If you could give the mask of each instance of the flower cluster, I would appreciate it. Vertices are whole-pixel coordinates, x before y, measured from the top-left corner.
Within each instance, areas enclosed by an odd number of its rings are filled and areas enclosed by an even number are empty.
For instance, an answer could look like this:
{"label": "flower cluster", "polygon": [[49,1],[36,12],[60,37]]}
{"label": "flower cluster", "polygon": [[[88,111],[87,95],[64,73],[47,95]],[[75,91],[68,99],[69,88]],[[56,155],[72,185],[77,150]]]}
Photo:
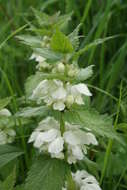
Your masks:
{"label": "flower cluster", "polygon": [[[1,123],[0,128],[0,145],[10,143],[12,143],[14,139],[16,134],[14,130],[10,127],[8,126],[10,125],[3,125],[5,124],[2,125]],[[5,108],[1,110],[0,111],[0,117],[7,117],[7,118],[11,116],[11,115],[10,111]]]}
{"label": "flower cluster", "polygon": [[[86,155],[87,151],[87,145],[94,144],[92,145],[96,145],[98,144],[96,139],[94,135],[90,132],[88,132],[82,131],[78,125],[73,125],[66,122],[65,123],[65,130],[63,134],[61,134],[59,121],[57,121],[52,117],[47,117],[46,119],[42,120],[39,124],[39,125],[31,135],[29,142],[34,142],[34,147],[39,148],[40,151],[43,151],[49,153],[51,156],[52,157],[63,159],[65,158],[64,152],[66,152],[67,158],[67,160],[69,164],[76,163],[77,160],[82,160],[84,157],[84,152]],[[64,144],[66,145],[64,148]]]}
{"label": "flower cluster", "polygon": [[53,80],[49,80],[45,79],[46,80],[41,81],[38,85],[34,90],[32,95],[30,98],[30,99],[35,100],[39,103],[43,100],[48,106],[52,105],[54,110],[58,110],[61,111],[65,109],[65,107],[69,107],[73,104],[75,103],[80,105],[84,104],[84,103],[82,95],[90,96],[92,95],[85,84],[81,83],[75,85],[71,85],[69,82],[65,84],[62,81],[54,79]]}
{"label": "flower cluster", "polygon": [[[100,189],[99,184],[94,176],[90,175],[89,173],[84,170],[79,171],[79,169],[76,173],[72,173],[72,177],[76,186],[76,189],[83,190],[101,190],[101,187]],[[67,188],[65,187],[63,187],[62,190],[67,190]]]}
{"label": "flower cluster", "polygon": [[[82,83],[74,84],[69,83],[71,82],[66,82],[56,79],[49,80],[45,79],[46,80],[42,80],[33,91],[32,95],[31,95],[30,99],[35,100],[38,102],[36,103],[41,103],[41,101],[43,101],[49,106],[51,106],[52,105],[54,110],[64,111],[63,110],[67,107],[68,109],[71,105],[76,104],[80,105],[84,104],[83,97],[83,95],[88,96],[92,96],[92,95],[88,88],[86,84]],[[35,54],[33,54],[32,57],[33,58],[39,63],[37,66],[37,67],[41,72],[42,68],[44,69],[50,69],[50,73],[53,73],[63,75],[67,77],[73,77],[71,78],[78,76],[80,72],[80,70],[77,65],[73,64],[64,64],[63,62],[59,62],[55,64],[52,66],[46,62],[46,59],[39,55]]]}

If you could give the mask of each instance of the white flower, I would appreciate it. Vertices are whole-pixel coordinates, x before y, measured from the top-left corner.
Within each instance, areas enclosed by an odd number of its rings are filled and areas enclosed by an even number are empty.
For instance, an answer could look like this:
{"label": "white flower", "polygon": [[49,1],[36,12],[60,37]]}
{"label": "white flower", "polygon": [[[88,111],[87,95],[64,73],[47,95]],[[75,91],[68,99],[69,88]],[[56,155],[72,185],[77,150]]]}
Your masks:
{"label": "white flower", "polygon": [[0,129],[0,145],[4,144],[11,143],[13,142],[16,135],[16,133],[13,129],[9,128],[4,128],[6,129],[2,128],[4,129]]}
{"label": "white flower", "polygon": [[79,171],[79,169],[77,172],[72,174],[74,180],[78,188],[80,188],[80,190],[101,190],[101,187],[100,189],[99,184],[94,176],[90,175],[89,173],[84,170]]}
{"label": "white flower", "polygon": [[55,110],[59,110],[60,111],[64,110],[65,106],[64,101],[65,103],[66,95],[66,91],[63,85],[63,82],[58,80],[43,80],[43,81],[39,83],[39,84],[33,92],[32,97],[31,95],[30,99],[37,100],[39,103],[42,99],[47,105],[53,105],[53,107]]}
{"label": "white flower", "polygon": [[51,69],[51,65],[50,64],[46,62],[46,58],[45,58],[41,56],[36,53],[33,53],[30,58],[31,60],[34,59],[35,59],[36,62],[38,62],[38,66],[37,64],[36,69],[38,69],[40,71],[44,69]]}
{"label": "white flower", "polygon": [[63,153],[64,147],[64,143],[66,144],[67,158],[67,160],[69,164],[76,163],[78,159],[79,160],[83,160],[84,156],[87,152],[87,148],[86,145],[88,145],[92,144],[97,145],[97,141],[95,137],[92,133],[83,131],[81,130],[79,125],[73,125],[67,122],[65,122],[65,130],[62,137],[62,135],[60,129],[60,125],[58,121],[57,121],[52,117],[47,117],[40,122],[38,126],[33,132],[30,137],[28,142],[30,143],[32,142],[34,143],[34,147],[38,148],[41,151],[47,152],[53,157],[61,159],[64,159],[64,151]]}
{"label": "white flower", "polygon": [[53,128],[54,129],[59,129],[60,131],[60,126],[59,122],[52,117],[48,117],[50,116],[47,117],[40,122],[36,130],[39,131],[46,131]]}
{"label": "white flower", "polygon": [[[72,104],[75,103],[79,105],[85,104],[84,103],[82,95],[83,97],[83,95],[88,96],[92,96],[92,95],[89,90],[87,86],[88,85],[86,85],[82,83],[76,84],[77,85],[72,85],[69,83],[66,84],[67,95],[66,102],[67,106],[69,104],[69,106],[71,106],[71,103],[72,100]],[[71,96],[71,100],[71,101],[70,101],[68,100],[68,96],[70,98]],[[68,101],[70,102],[69,103],[68,102]]]}
{"label": "white flower", "polygon": [[40,63],[41,61],[41,63],[45,61],[46,59],[45,58],[41,56],[36,53],[33,53],[30,58],[31,59],[35,59],[35,61]]}
{"label": "white flower", "polygon": [[78,83],[80,84],[73,85],[71,89],[72,95],[74,92],[75,95],[82,94],[88,96],[92,96],[92,95],[87,86],[88,85],[82,84],[84,83]]}
{"label": "white flower", "polygon": [[6,133],[3,132],[5,131],[0,130],[0,145],[8,143],[7,142],[7,137]]}
{"label": "white flower", "polygon": [[61,137],[60,126],[58,122],[53,118],[51,117],[47,117],[46,119],[42,120],[39,124],[39,125],[36,129],[31,135],[28,142],[30,142],[28,143],[34,142],[34,147],[39,148],[40,152],[43,151],[47,152],[51,154],[51,157],[59,158],[60,159],[64,159],[64,156],[63,151],[62,153],[64,146],[63,148],[64,142],[63,137]]}
{"label": "white flower", "polygon": [[97,141],[95,137],[92,133],[83,131],[79,128],[81,127],[77,125],[72,125],[66,122],[65,124],[65,128],[66,130],[63,135],[63,137],[67,146],[68,160],[68,162],[69,164],[76,163],[77,160],[83,160],[84,156],[84,152],[86,155],[87,151],[85,144],[86,145],[91,145],[89,144],[97,145]]}
{"label": "white flower", "polygon": [[59,136],[60,133],[59,130],[55,129],[51,129],[49,130],[44,132],[40,132],[37,136],[34,143],[34,146],[37,148],[41,147],[42,144],[43,146],[43,144],[51,142],[55,140],[57,136]]}
{"label": "white flower", "polygon": [[59,137],[57,138],[52,142],[49,144],[48,151],[49,153],[56,154],[56,155],[60,153],[63,149],[63,147],[64,141],[62,137]]}
{"label": "white flower", "polygon": [[11,112],[7,109],[5,108],[1,110],[0,111],[0,116],[11,116]]}
{"label": "white flower", "polygon": [[31,99],[35,100],[40,104],[42,100],[49,106],[51,106],[52,105],[54,110],[56,110],[63,111],[67,105],[68,109],[73,103],[80,104],[78,105],[84,104],[84,102],[82,96],[83,95],[90,96],[92,95],[86,85],[81,83],[76,85],[70,85],[70,83],[65,83],[65,85],[62,81],[54,79],[53,80],[49,80],[45,79],[46,80],[41,81],[35,89],[34,89],[32,94],[30,98]]}
{"label": "white flower", "polygon": [[[72,173],[72,178],[75,184],[75,188],[79,190],[101,190],[101,187],[100,189],[99,184],[95,177],[88,173],[87,171],[83,170],[80,171],[79,169],[76,173]],[[61,189],[63,190],[67,190],[67,182],[65,182],[65,184],[63,188]]]}

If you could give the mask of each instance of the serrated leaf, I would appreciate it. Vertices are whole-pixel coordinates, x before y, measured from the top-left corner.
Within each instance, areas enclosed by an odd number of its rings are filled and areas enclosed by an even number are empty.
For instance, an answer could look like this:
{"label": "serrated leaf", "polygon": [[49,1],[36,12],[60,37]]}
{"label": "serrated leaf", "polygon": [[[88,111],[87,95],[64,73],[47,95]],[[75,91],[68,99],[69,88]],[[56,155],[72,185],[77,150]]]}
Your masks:
{"label": "serrated leaf", "polygon": [[49,24],[49,20],[50,16],[43,12],[41,12],[32,7],[32,10],[35,16],[38,23],[41,27],[44,26],[48,26]]}
{"label": "serrated leaf", "polygon": [[40,48],[38,47],[42,47],[41,42],[42,44],[42,39],[41,38],[37,36],[25,35],[20,35],[15,37],[20,40],[23,44],[25,44],[34,48],[35,47]]}
{"label": "serrated leaf", "polygon": [[41,75],[38,73],[34,75],[31,75],[31,76],[27,78],[25,85],[25,89],[26,95],[28,98],[32,93],[33,91],[42,80]]}
{"label": "serrated leaf", "polygon": [[76,59],[81,55],[90,49],[98,45],[102,44],[107,41],[115,38],[121,35],[116,35],[107,37],[100,39],[102,38],[98,39],[97,39],[92,42],[88,44],[82,49],[81,49],[77,52],[75,53],[73,59]]}
{"label": "serrated leaf", "polygon": [[61,59],[62,58],[62,54],[54,52],[48,49],[44,48],[33,48],[33,51],[39,55],[49,60],[53,61],[57,61]]}
{"label": "serrated leaf", "polygon": [[72,17],[73,12],[69,12],[71,13],[59,16],[57,22],[54,26],[55,29],[58,28],[62,30],[64,27],[64,25],[65,27],[69,20],[70,22],[71,19],[71,15]]}
{"label": "serrated leaf", "polygon": [[79,24],[70,35],[69,33],[69,36],[68,36],[75,50],[79,47],[79,34],[78,36],[80,28],[82,24]]}
{"label": "serrated leaf", "polygon": [[21,111],[17,112],[15,116],[18,117],[22,117],[26,118],[33,117],[42,116],[46,114],[48,110],[49,109],[45,106],[41,106],[39,107],[27,107],[22,109]]}
{"label": "serrated leaf", "polygon": [[68,166],[67,165],[64,161],[58,159],[54,159],[47,156],[42,155],[37,159],[30,170],[28,174],[28,176],[26,180],[25,190],[61,190],[64,185],[65,180],[65,176],[67,171]]}
{"label": "serrated leaf", "polygon": [[16,179],[16,168],[14,168],[12,172],[2,184],[2,190],[13,190],[14,188],[15,183]]}
{"label": "serrated leaf", "polygon": [[93,74],[93,65],[89,66],[87,68],[81,69],[80,70],[76,78],[78,81],[82,81],[86,80],[92,76]]}
{"label": "serrated leaf", "polygon": [[42,12],[43,11],[50,5],[58,1],[59,0],[48,0],[44,2],[41,8]]}
{"label": "serrated leaf", "polygon": [[117,139],[119,142],[120,140],[118,136],[113,127],[112,123],[112,119],[106,115],[101,115],[95,110],[90,108],[88,109],[83,108],[85,109],[74,110],[74,109],[70,111],[66,111],[64,114],[64,119],[71,123],[79,124],[82,128],[83,129],[91,129],[94,133],[104,137],[107,137],[113,139]]}
{"label": "serrated leaf", "polygon": [[11,101],[11,97],[6,97],[8,98],[0,99],[0,110],[7,106],[10,102]]}
{"label": "serrated leaf", "polygon": [[23,150],[22,152],[19,148],[13,146],[7,145],[0,145],[0,168],[1,168],[8,163],[18,157],[22,155],[23,154]]}
{"label": "serrated leaf", "polygon": [[53,50],[57,52],[64,53],[69,53],[73,52],[73,47],[68,37],[63,34],[63,33],[58,30],[57,29],[51,40],[51,45],[50,43],[52,50]]}

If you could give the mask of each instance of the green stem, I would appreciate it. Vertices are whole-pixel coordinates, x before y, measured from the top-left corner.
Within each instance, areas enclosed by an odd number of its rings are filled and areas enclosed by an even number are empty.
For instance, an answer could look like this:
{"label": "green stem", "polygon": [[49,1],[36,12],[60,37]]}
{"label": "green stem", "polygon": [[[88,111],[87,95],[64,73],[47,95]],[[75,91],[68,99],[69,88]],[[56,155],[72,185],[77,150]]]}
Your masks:
{"label": "green stem", "polygon": [[[63,136],[63,135],[65,131],[65,122],[63,118],[63,112],[61,112],[60,125],[61,136]],[[67,161],[67,147],[66,143],[64,143],[65,157],[65,161]]]}
{"label": "green stem", "polygon": [[[113,141],[111,138],[108,143],[105,156],[104,161],[104,163],[103,167],[100,181],[100,185],[102,185],[104,177],[105,177],[107,167],[110,155],[112,149]],[[120,90],[120,94],[118,102],[117,111],[117,112],[114,124],[114,128],[116,131],[119,116],[120,110],[121,101],[122,97],[122,83],[121,81]]]}
{"label": "green stem", "polygon": [[60,125],[61,136],[63,136],[63,134],[65,131],[65,123],[63,119],[63,112],[61,112]]}

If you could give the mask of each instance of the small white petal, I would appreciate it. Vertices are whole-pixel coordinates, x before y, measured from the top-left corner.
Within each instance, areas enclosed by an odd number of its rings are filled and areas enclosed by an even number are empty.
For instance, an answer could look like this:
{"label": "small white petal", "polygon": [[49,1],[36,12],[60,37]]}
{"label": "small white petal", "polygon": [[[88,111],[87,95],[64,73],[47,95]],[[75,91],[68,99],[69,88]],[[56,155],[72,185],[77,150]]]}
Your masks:
{"label": "small white petal", "polygon": [[51,129],[51,130],[44,132],[40,132],[37,137],[35,141],[34,146],[38,148],[45,143],[51,142],[56,138],[59,133],[59,131],[55,129]]}
{"label": "small white petal", "polygon": [[77,160],[82,160],[84,157],[84,155],[81,148],[78,146],[73,146],[72,148],[72,152],[74,156]]}
{"label": "small white petal", "polygon": [[53,104],[53,109],[56,110],[63,111],[65,108],[65,104],[61,101],[57,102]]}
{"label": "small white petal", "polygon": [[75,98],[75,102],[79,105],[83,105],[84,104],[83,97],[82,99],[81,95],[79,95]]}
{"label": "small white petal", "polygon": [[46,60],[45,58],[37,54],[33,53],[30,58],[31,60],[34,59],[38,62],[42,62]]}
{"label": "small white petal", "polygon": [[36,139],[39,134],[40,133],[36,131],[32,133],[28,141],[28,143],[30,143],[36,140]]}
{"label": "small white petal", "polygon": [[63,149],[63,147],[64,141],[62,137],[59,137],[57,138],[52,142],[49,144],[48,152],[51,153],[57,154],[61,152]]}
{"label": "small white petal", "polygon": [[58,88],[55,92],[51,93],[53,94],[51,95],[54,100],[56,100],[65,99],[66,95],[66,92],[64,88],[62,87]]}
{"label": "small white petal", "polygon": [[53,158],[64,159],[64,154],[65,153],[61,152],[57,154],[51,153],[51,157]]}
{"label": "small white petal", "polygon": [[88,176],[88,177],[82,180],[82,183],[86,184],[87,183],[93,183],[98,184],[98,183],[95,177],[91,175]]}
{"label": "small white petal", "polygon": [[91,133],[87,133],[87,137],[89,142],[89,144],[98,145],[98,142],[95,136]]}
{"label": "small white petal", "polygon": [[0,115],[3,116],[11,116],[11,112],[7,109],[5,108],[1,110],[0,111]]}
{"label": "small white petal", "polygon": [[100,185],[94,184],[88,184],[81,186],[80,190],[100,190],[102,189],[98,186]]}
{"label": "small white petal", "polygon": [[42,131],[41,130],[45,131],[53,128],[54,129],[60,129],[60,125],[59,122],[52,117],[47,117],[40,122],[38,127],[37,128],[38,131]]}
{"label": "small white petal", "polygon": [[7,129],[6,132],[9,136],[13,137],[16,136],[16,132],[12,129]]}
{"label": "small white petal", "polygon": [[82,83],[75,85],[72,87],[75,88],[78,92],[87,96],[92,96],[92,95],[87,86],[88,85],[86,85]]}
{"label": "small white petal", "polygon": [[7,142],[7,135],[2,131],[0,131],[0,145],[8,143]]}
{"label": "small white petal", "polygon": [[63,136],[66,143],[70,144],[71,145],[76,145],[80,144],[80,139],[77,138],[73,131],[67,131],[65,132],[64,132]]}

